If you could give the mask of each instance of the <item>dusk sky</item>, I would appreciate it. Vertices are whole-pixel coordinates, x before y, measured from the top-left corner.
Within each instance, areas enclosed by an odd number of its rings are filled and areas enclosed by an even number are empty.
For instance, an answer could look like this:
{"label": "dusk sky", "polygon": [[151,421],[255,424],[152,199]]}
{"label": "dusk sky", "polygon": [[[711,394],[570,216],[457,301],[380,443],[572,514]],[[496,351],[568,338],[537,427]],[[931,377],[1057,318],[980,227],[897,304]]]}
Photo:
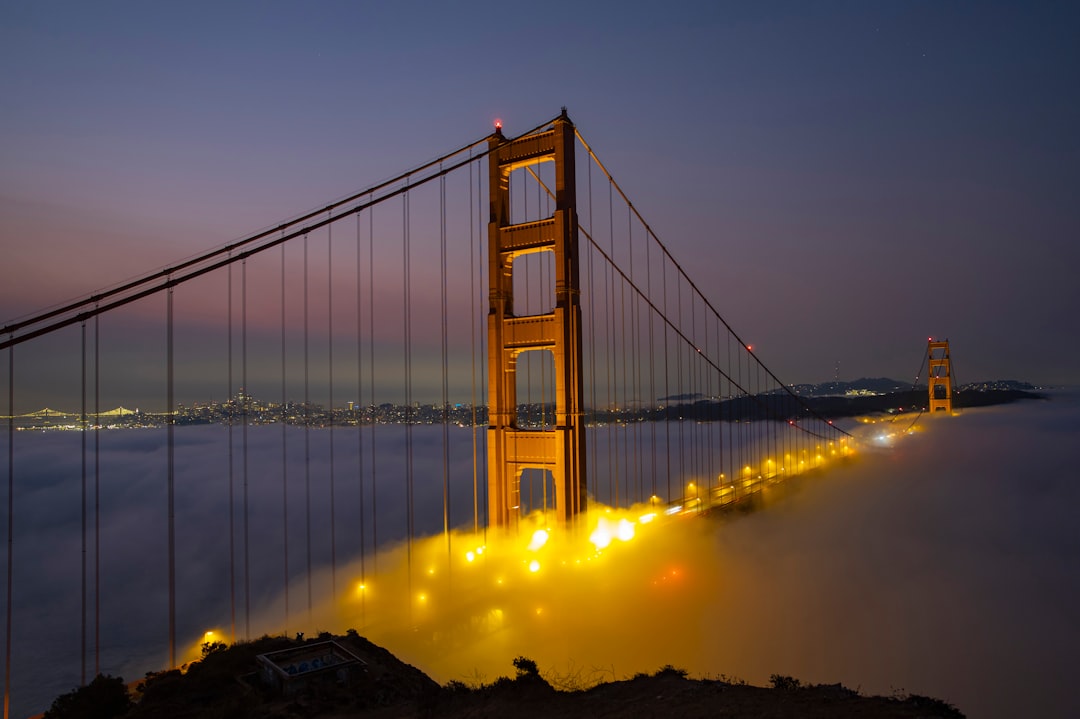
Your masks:
{"label": "dusk sky", "polygon": [[1012,378],[1047,384],[1080,384],[1077,268],[1080,264],[1080,11],[1068,3],[795,2],[789,3],[286,3],[3,2],[0,37],[0,323],[214,247],[372,184],[487,134],[497,116],[512,136],[555,116],[563,105],[645,217],[723,315],[785,382],[831,380],[838,360],[842,379],[879,375],[911,380],[928,336],[949,337],[960,381]]}

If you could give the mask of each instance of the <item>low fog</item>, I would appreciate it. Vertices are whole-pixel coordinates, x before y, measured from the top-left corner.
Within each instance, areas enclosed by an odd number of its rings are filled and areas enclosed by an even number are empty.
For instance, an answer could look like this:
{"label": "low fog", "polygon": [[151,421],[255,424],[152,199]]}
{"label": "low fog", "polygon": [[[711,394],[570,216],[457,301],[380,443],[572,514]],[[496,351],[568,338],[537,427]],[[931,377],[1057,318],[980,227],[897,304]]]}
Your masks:
{"label": "low fog", "polygon": [[[941,697],[972,717],[1080,716],[1080,700],[1069,684],[1080,633],[1074,610],[1080,603],[1080,532],[1074,520],[1078,499],[1073,441],[1080,426],[1080,403],[1075,395],[1058,395],[1049,401],[967,412],[952,418],[923,417],[909,435],[910,419],[856,428],[862,442],[857,457],[771,491],[758,511],[707,516],[665,515],[663,506],[610,510],[594,504],[585,527],[568,537],[542,516],[527,517],[510,534],[457,532],[384,548],[359,566],[355,479],[337,478],[338,567],[332,578],[327,565],[325,466],[312,468],[316,544],[312,611],[308,613],[303,517],[305,479],[299,429],[290,429],[290,525],[289,621],[285,617],[280,470],[265,471],[261,452],[280,458],[280,428],[261,428],[249,458],[251,634],[357,630],[440,681],[487,681],[513,673],[512,658],[528,655],[554,684],[576,685],[627,677],[671,664],[703,677],[734,677],[765,685],[773,672],[876,694],[909,693]],[[14,702],[19,714],[38,709],[79,681],[81,534],[78,435],[22,432],[17,437]],[[165,560],[159,432],[127,431],[102,434],[101,670],[134,679],[167,663]],[[178,570],[179,641],[186,659],[196,655],[205,630],[230,633],[227,481],[205,469],[227,461],[220,427],[177,431]],[[399,485],[391,483],[379,497],[380,540],[402,535]],[[417,492],[430,505],[416,510],[425,516],[441,501],[441,462],[436,472],[418,463]],[[455,525],[472,527],[471,480],[454,491]],[[242,579],[237,575],[237,634],[246,631]],[[237,573],[242,567],[242,514],[235,515]],[[461,451],[454,469],[471,477],[471,454]],[[243,476],[234,476],[238,513]],[[326,432],[312,430],[309,440],[325,442]]]}

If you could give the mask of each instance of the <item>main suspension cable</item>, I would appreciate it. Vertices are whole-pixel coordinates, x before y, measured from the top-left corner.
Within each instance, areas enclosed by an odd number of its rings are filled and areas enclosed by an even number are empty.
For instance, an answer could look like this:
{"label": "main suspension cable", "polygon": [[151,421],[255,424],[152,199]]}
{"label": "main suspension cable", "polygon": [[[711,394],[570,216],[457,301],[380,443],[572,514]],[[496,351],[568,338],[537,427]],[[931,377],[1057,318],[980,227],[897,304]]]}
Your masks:
{"label": "main suspension cable", "polygon": [[[417,179],[413,176],[426,171],[489,140],[491,134],[456,151],[372,187],[297,218],[225,246],[210,251],[111,289],[100,291],[86,298],[42,312],[0,328],[0,334],[9,334],[9,339],[0,341],[0,350],[19,344],[163,291],[296,238],[302,237],[315,230],[393,198],[448,174],[493,151],[492,147],[485,148],[479,155],[471,156]],[[362,198],[402,182],[412,177],[409,183],[388,191],[366,202],[359,202]],[[298,225],[353,203],[358,203],[324,219],[314,221],[302,226]],[[551,124],[555,120],[550,120],[517,137],[534,134]],[[36,325],[43,325],[16,336],[16,332]],[[104,304],[99,303],[108,298],[118,298]],[[270,239],[277,232],[283,232],[281,237]],[[215,259],[236,252],[235,256]]]}

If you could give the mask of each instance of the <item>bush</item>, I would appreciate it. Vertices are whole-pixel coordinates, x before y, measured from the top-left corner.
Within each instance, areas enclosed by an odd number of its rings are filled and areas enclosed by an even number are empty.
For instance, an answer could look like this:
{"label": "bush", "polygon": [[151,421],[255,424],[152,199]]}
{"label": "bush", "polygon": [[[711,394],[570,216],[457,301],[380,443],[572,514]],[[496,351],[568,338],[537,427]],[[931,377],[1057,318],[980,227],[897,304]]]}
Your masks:
{"label": "bush", "polygon": [[211,642],[204,642],[201,646],[202,658],[204,659],[213,654],[225,651],[228,647],[225,643],[218,641]]}
{"label": "bush", "polygon": [[801,685],[800,679],[785,675],[772,674],[770,677],[770,682],[773,688],[778,690],[791,691],[799,689]]}
{"label": "bush", "polygon": [[677,668],[670,664],[667,664],[662,667],[653,675],[657,677],[672,676],[683,679],[687,679],[688,673],[685,669]]}
{"label": "bush", "polygon": [[538,667],[535,661],[523,656],[519,656],[513,660],[513,665],[516,669],[518,678],[529,676],[539,676],[539,672]]}
{"label": "bush", "polygon": [[111,719],[124,715],[132,705],[123,678],[99,674],[91,683],[56,698],[49,709],[43,714],[43,719]]}

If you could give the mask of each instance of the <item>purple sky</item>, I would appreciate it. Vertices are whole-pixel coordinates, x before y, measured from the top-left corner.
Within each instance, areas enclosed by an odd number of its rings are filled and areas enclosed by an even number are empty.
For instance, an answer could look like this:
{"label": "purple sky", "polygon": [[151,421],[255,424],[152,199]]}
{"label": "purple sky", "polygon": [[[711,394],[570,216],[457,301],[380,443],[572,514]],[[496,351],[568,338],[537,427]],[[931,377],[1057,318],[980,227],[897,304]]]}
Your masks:
{"label": "purple sky", "polygon": [[1080,100],[1080,12],[1066,4],[805,3],[598,3],[308,4],[8,3],[0,29],[0,322],[81,295],[241,236],[395,174],[488,133],[495,116],[515,135],[557,114],[563,105],[653,227],[722,313],[786,382],[831,380],[838,359],[842,378],[914,375],[926,336],[949,336],[960,381],[1015,377],[1041,383],[1080,383],[1077,324],[1080,217]]}

